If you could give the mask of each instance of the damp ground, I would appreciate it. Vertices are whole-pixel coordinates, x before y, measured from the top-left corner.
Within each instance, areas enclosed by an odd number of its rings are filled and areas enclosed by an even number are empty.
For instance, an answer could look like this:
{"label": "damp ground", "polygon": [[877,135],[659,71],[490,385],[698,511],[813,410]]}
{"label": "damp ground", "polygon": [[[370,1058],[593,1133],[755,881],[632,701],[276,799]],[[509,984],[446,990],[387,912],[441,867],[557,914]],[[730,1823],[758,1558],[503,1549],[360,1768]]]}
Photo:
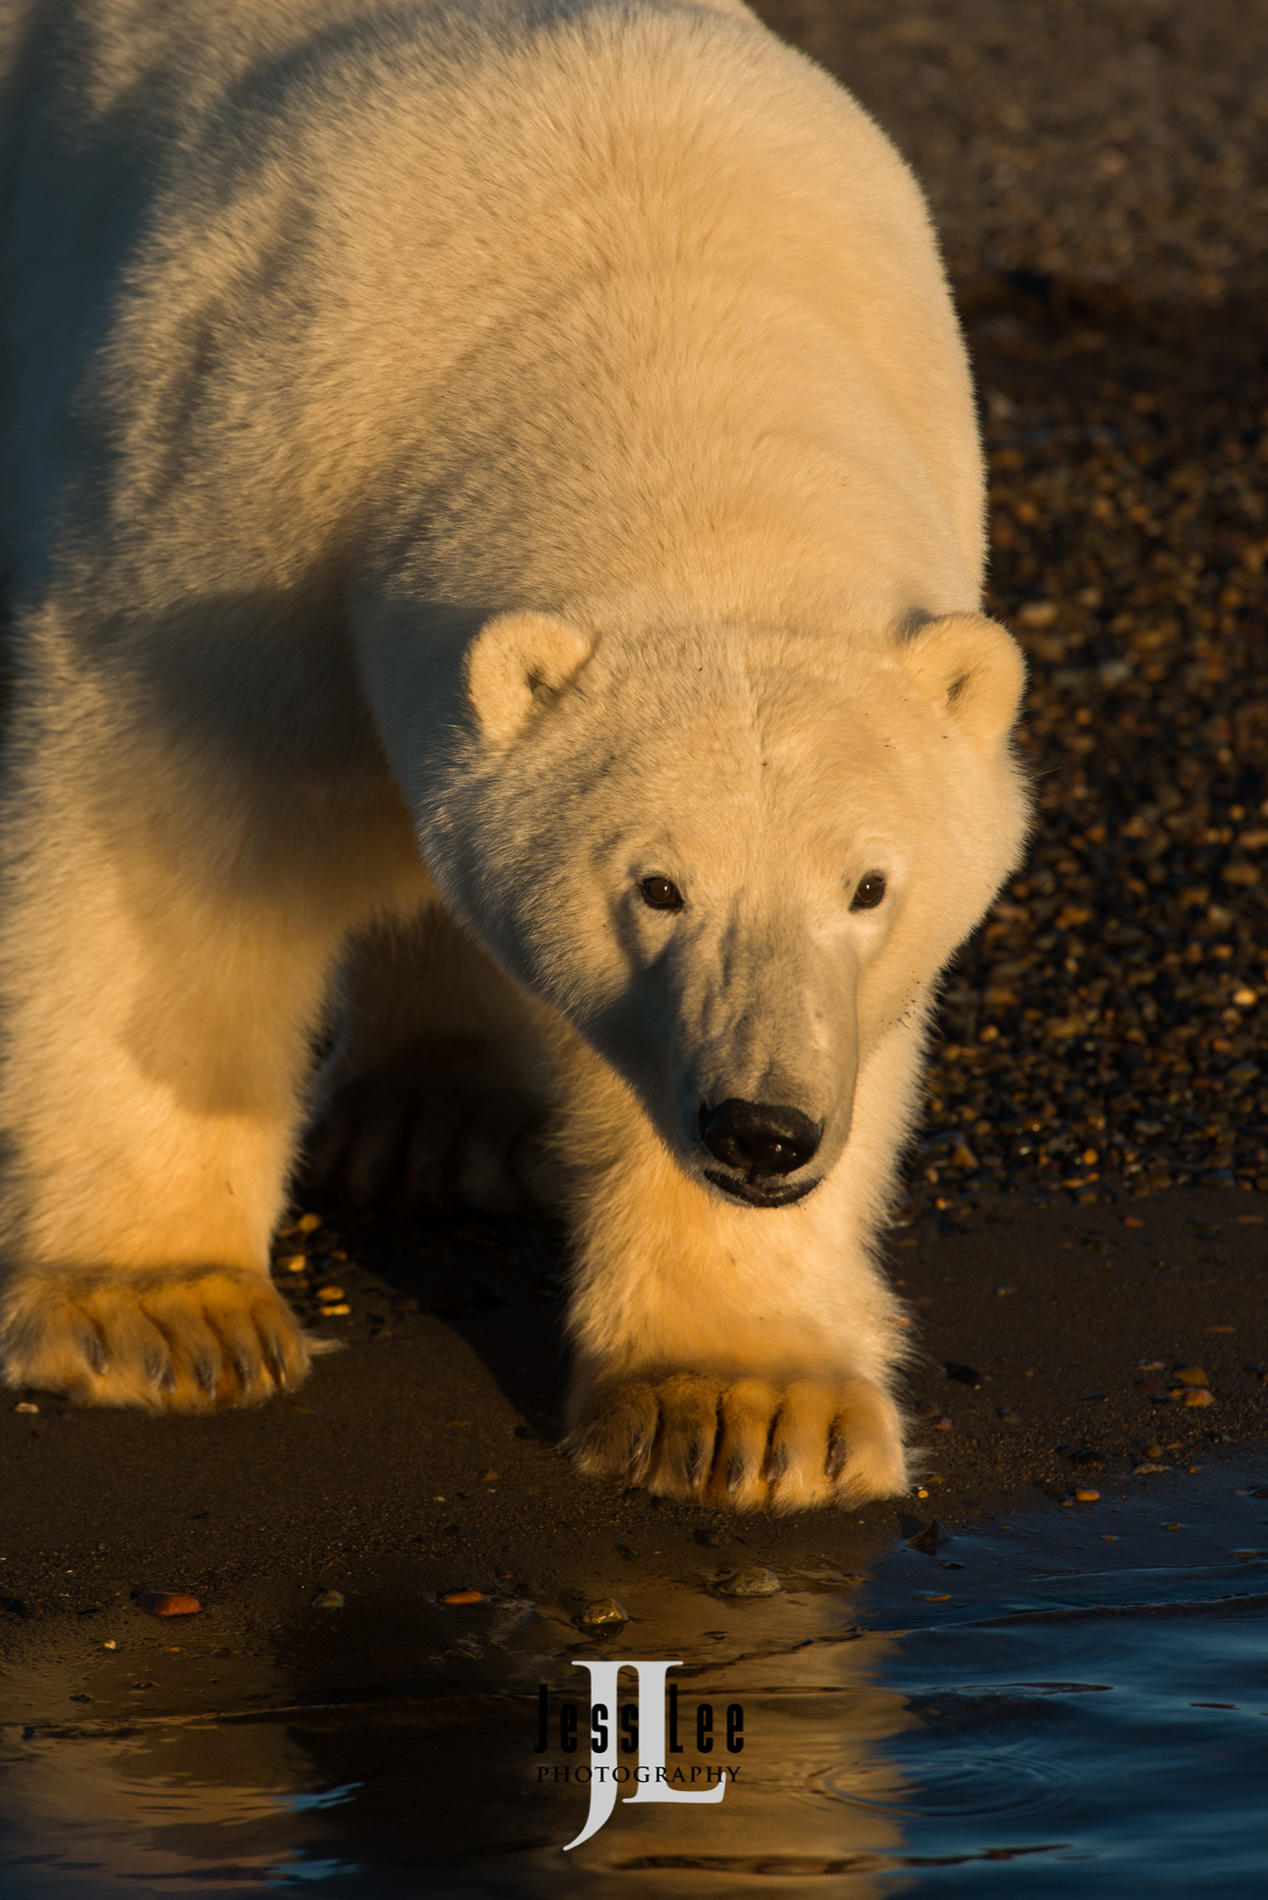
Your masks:
{"label": "damp ground", "polygon": [[[294,1298],[316,1327],[344,1341],[298,1393],[256,1410],[193,1420],[77,1411],[44,1394],[11,1395],[1,1416],[0,1890],[10,1900],[298,1887],[338,1895],[748,1894],[935,1892],[1254,1892],[1268,1683],[1263,1666],[1268,1542],[1268,1295],[1263,1270],[1268,1198],[1235,1190],[1179,1189],[1147,1201],[1105,1184],[1096,1198],[980,1195],[919,1212],[890,1234],[890,1263],[910,1306],[921,1475],[908,1497],[857,1511],[740,1521],[579,1480],[558,1449],[560,1235],[547,1223],[324,1221],[284,1240]],[[676,1660],[685,1792],[719,1762],[739,1770],[719,1805],[619,1804],[599,1834],[567,1853],[588,1812],[585,1658]],[[158,1619],[137,1604],[140,1591],[193,1594],[198,1614]],[[765,1598],[730,1595],[736,1575],[767,1570],[780,1588]],[[612,1598],[629,1618],[596,1633],[585,1625],[587,1607]],[[565,1752],[557,1724],[568,1701],[579,1709],[580,1748]],[[725,1754],[726,1710],[743,1708],[743,1750]],[[713,1749],[700,1753],[695,1723],[702,1702],[713,1710]],[[547,1684],[548,1744],[538,1752],[540,1684]]]}

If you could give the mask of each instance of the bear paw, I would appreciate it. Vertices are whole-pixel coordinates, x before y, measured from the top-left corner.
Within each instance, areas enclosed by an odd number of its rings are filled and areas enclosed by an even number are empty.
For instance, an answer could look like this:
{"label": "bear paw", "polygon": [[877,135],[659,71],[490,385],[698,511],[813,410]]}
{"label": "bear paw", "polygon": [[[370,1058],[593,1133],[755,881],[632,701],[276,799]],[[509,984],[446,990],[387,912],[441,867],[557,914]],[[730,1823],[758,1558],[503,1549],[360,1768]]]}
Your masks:
{"label": "bear paw", "polygon": [[598,1388],[571,1443],[581,1471],[644,1487],[653,1493],[733,1509],[786,1511],[894,1495],[908,1488],[901,1416],[893,1400],[878,1384],[863,1378],[802,1379],[778,1385],[754,1377],[728,1381],[677,1373],[657,1382],[635,1382]]}
{"label": "bear paw", "polygon": [[318,1196],[323,1192],[363,1205],[452,1208],[469,1207],[492,1213],[553,1212],[560,1196],[544,1139],[542,1106],[525,1092],[511,1088],[453,1092],[438,1087],[434,1076],[395,1072],[359,1073],[336,1085],[320,1111],[308,1141],[304,1172],[306,1189]]}
{"label": "bear paw", "polygon": [[205,1411],[221,1406],[253,1404],[298,1385],[308,1374],[311,1352],[321,1348],[305,1336],[288,1305],[268,1279],[257,1273],[226,1268],[168,1273],[93,1274],[73,1273],[27,1277],[6,1296],[0,1321],[0,1371],[8,1385],[60,1392],[75,1403],[140,1407],[153,1411]]}

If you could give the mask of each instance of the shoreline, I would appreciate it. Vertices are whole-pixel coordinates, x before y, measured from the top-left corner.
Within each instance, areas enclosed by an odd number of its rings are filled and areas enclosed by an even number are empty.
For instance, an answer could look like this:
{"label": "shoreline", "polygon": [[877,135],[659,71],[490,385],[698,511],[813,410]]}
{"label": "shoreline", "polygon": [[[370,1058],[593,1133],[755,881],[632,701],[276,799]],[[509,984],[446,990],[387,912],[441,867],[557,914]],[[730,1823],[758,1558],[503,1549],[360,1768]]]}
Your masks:
{"label": "shoreline", "polygon": [[[1198,1493],[1226,1467],[1268,1473],[1268,1282],[1262,1272],[1268,1196],[1188,1187],[1153,1198],[1035,1206],[1031,1197],[978,1194],[975,1205],[925,1209],[890,1234],[889,1264],[914,1317],[909,1396],[931,1412],[915,1432],[921,1476],[910,1496],[849,1509],[746,1518],[612,1489],[577,1476],[554,1443],[562,1389],[556,1232],[542,1222],[354,1223],[316,1233],[349,1260],[318,1256],[317,1280],[337,1268],[349,1312],[321,1327],[349,1349],[319,1359],[305,1387],[256,1409],[186,1418],[74,1409],[44,1395],[6,1395],[0,1414],[0,1485],[7,1504],[0,1546],[0,1643],[12,1669],[40,1653],[97,1653],[108,1631],[206,1630],[231,1643],[306,1617],[319,1594],[336,1589],[411,1648],[439,1598],[455,1589],[538,1600],[573,1615],[590,1598],[643,1590],[667,1576],[749,1566],[859,1571],[936,1519],[954,1532],[1001,1513],[1060,1518],[1080,1491],[1121,1498]],[[210,1614],[166,1623],[143,1616],[130,1601],[141,1590],[190,1591]],[[1202,1373],[1207,1386],[1175,1384],[1178,1367]]]}

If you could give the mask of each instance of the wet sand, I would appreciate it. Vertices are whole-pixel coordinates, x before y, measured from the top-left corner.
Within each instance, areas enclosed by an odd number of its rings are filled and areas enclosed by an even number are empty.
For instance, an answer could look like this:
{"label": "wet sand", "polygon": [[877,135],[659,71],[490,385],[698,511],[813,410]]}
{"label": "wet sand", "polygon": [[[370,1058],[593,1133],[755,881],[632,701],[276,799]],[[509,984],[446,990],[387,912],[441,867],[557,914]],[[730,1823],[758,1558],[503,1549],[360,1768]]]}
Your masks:
{"label": "wet sand", "polygon": [[[254,1409],[195,1419],[84,1411],[36,1394],[37,1412],[0,1409],[1,1651],[14,1663],[51,1649],[84,1653],[142,1623],[154,1643],[166,1628],[130,1605],[139,1590],[190,1591],[214,1614],[217,1641],[237,1641],[295,1617],[331,1588],[411,1651],[422,1606],[455,1589],[550,1600],[571,1615],[592,1596],[644,1589],[652,1579],[756,1565],[836,1564],[852,1571],[935,1517],[954,1528],[986,1513],[1068,1514],[1075,1491],[1173,1497],[1257,1456],[1268,1434],[1268,1284],[1263,1273],[1268,1197],[1231,1190],[1179,1190],[1143,1201],[1107,1189],[1094,1205],[1002,1195],[920,1213],[891,1235],[890,1257],[912,1311],[911,1403],[937,1409],[916,1427],[924,1475],[910,1497],[851,1511],[740,1519],[579,1479],[556,1446],[562,1388],[558,1232],[546,1224],[462,1220],[394,1225],[380,1219],[319,1230],[316,1240],[351,1256],[336,1265],[350,1314],[315,1324],[347,1349],[320,1359],[302,1390]],[[1171,1376],[1175,1367],[1200,1368],[1214,1403],[1187,1406]]]}

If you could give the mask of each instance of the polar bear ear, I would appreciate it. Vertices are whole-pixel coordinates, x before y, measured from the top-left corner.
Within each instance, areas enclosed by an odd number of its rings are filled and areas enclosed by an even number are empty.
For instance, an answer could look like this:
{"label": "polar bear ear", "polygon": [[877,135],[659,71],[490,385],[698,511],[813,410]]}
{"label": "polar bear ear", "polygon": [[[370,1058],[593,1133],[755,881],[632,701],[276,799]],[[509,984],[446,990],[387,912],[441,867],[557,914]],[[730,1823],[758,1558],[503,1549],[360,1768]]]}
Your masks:
{"label": "polar bear ear", "polygon": [[554,614],[530,612],[502,614],[485,623],[468,649],[465,664],[467,695],[476,713],[484,736],[495,744],[508,745],[523,731],[535,709],[552,704],[590,657],[593,641],[580,629]]}
{"label": "polar bear ear", "polygon": [[981,614],[957,613],[927,622],[903,645],[900,656],[904,666],[941,715],[954,722],[972,741],[983,748],[997,744],[1009,733],[1016,719],[1027,669],[1018,644],[1003,626]]}

